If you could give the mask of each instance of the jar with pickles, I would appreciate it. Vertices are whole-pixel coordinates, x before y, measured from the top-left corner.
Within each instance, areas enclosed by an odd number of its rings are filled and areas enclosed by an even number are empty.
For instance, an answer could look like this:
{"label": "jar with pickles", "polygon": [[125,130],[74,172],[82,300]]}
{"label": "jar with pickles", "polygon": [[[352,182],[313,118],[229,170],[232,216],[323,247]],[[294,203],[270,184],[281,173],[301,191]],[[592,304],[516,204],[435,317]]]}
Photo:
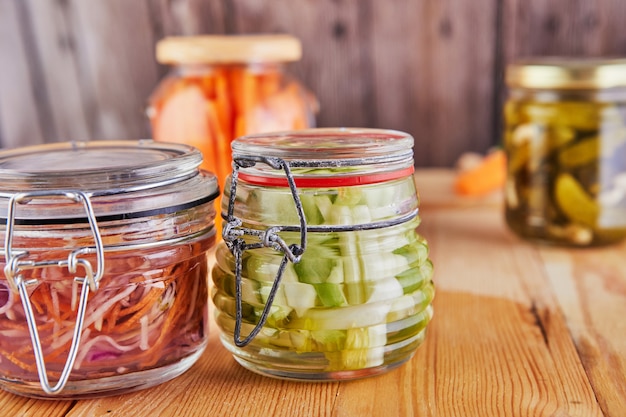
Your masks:
{"label": "jar with pickles", "polygon": [[577,247],[598,246],[618,242],[626,237],[626,59],[570,58],[545,57],[518,61],[509,65],[506,74],[509,96],[504,110],[505,118],[504,145],[507,155],[507,181],[505,189],[505,213],[508,226],[520,237],[539,242]]}
{"label": "jar with pickles", "polygon": [[418,199],[413,173],[413,137],[401,132],[373,129],[311,129],[302,131],[239,137],[233,143],[234,169],[225,189],[222,209],[226,219],[222,242],[217,246],[215,266],[212,271],[214,305],[223,343],[244,367],[264,375],[299,380],[345,380],[380,374],[396,367],[409,360],[424,340],[431,317],[434,288],[432,280],[433,269],[427,242],[419,233]]}

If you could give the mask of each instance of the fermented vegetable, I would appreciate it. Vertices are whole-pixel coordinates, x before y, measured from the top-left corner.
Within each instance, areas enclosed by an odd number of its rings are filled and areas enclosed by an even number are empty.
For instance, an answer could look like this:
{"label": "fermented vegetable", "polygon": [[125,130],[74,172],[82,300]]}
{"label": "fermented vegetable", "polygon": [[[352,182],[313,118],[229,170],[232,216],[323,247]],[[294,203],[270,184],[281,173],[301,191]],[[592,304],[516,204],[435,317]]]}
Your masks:
{"label": "fermented vegetable", "polygon": [[[82,335],[76,360],[69,381],[94,381],[94,391],[101,378],[123,375],[174,365],[187,357],[192,357],[202,351],[206,343],[207,325],[207,261],[206,254],[210,241],[203,239],[179,248],[156,249],[112,254],[107,257],[106,270],[98,290],[89,296]],[[34,310],[49,378],[53,381],[57,379],[66,362],[76,320],[79,286],[64,268],[49,267],[34,270],[25,277],[40,281],[28,293]],[[3,377],[39,384],[32,345],[21,300],[18,295],[9,290],[6,280],[0,280],[0,357]],[[55,259],[56,250],[41,254],[38,260]]]}
{"label": "fermented vegetable", "polygon": [[[266,369],[272,367],[272,358],[281,358],[286,365],[276,365],[276,374],[283,376],[300,373],[327,373],[359,371],[396,363],[399,358],[407,359],[424,339],[426,326],[432,317],[431,301],[434,295],[432,280],[433,266],[428,257],[428,243],[415,231],[421,220],[417,217],[410,221],[381,229],[332,232],[313,232],[308,234],[308,245],[300,263],[288,264],[265,327],[247,348],[255,354],[246,359]],[[369,185],[331,188],[306,188],[301,190],[300,196],[309,225],[359,225],[394,218],[402,208],[394,207],[393,201],[404,207],[416,205],[415,189],[410,178]],[[242,265],[243,335],[249,333],[258,320],[279,267],[283,254],[270,248],[245,251]],[[250,215],[263,224],[298,224],[293,201],[288,189],[277,187],[262,187],[245,184],[245,192],[238,193],[239,202]],[[216,252],[217,264],[212,273],[214,284],[213,300],[217,310],[217,323],[228,336],[223,336],[224,343],[230,345],[235,323],[235,279],[232,266],[233,258],[224,244]],[[298,242],[299,233],[291,232],[281,234],[289,244]],[[297,369],[302,358],[305,369]]]}
{"label": "fermented vegetable", "polygon": [[626,189],[621,178],[626,176],[626,124],[622,106],[603,103],[585,102],[540,102],[510,102],[505,109],[508,122],[505,137],[505,145],[509,159],[506,192],[506,216],[509,226],[522,236],[562,243],[575,246],[611,243],[626,236]]}

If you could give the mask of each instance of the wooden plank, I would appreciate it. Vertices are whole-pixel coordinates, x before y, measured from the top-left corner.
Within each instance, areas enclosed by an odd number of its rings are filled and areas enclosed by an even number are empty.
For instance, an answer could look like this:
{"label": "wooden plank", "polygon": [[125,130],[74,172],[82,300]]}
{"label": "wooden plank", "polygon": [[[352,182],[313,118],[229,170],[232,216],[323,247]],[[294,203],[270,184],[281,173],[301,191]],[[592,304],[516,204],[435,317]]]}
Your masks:
{"label": "wooden plank", "polygon": [[139,1],[129,2],[122,0],[114,0],[105,2],[91,2],[73,1],[68,4],[70,18],[68,25],[77,33],[82,33],[76,40],[75,48],[81,79],[81,87],[87,120],[91,139],[134,139],[149,137],[148,121],[144,113],[147,98],[157,82],[157,68],[154,56],[154,43],[147,4]]}
{"label": "wooden plank", "polygon": [[189,36],[208,33],[224,33],[228,30],[226,26],[228,6],[231,2],[221,2],[197,0],[180,1],[174,2],[167,0],[147,0],[147,4],[150,11],[150,20],[152,24],[156,40],[164,36]]}
{"label": "wooden plank", "polygon": [[44,137],[39,120],[36,96],[30,76],[30,64],[28,60],[28,54],[22,33],[17,2],[2,0],[0,4],[0,63],[2,61],[0,81],[0,147],[14,147],[23,145],[43,143]]}
{"label": "wooden plank", "polygon": [[76,38],[81,36],[76,31],[76,27],[69,26],[68,22],[71,17],[71,9],[68,2],[52,2],[28,1],[29,17],[32,21],[33,37],[35,41],[40,62],[46,64],[39,67],[42,72],[42,88],[46,90],[46,104],[53,118],[54,130],[46,132],[46,142],[74,140],[89,140],[88,127],[84,110],[81,88],[81,82],[77,59],[75,52]]}
{"label": "wooden plank", "polygon": [[[396,415],[401,416],[603,416],[623,416],[624,334],[625,261],[623,257],[626,243],[601,250],[582,251],[540,248],[518,240],[504,226],[500,206],[462,203],[456,207],[448,201],[443,205],[429,204],[425,195],[419,232],[429,240],[436,281],[435,313],[425,343],[411,360],[401,367],[379,377],[347,382],[304,383],[266,378],[242,369],[220,343],[216,325],[212,326],[207,351],[196,365],[175,380],[136,393],[75,402],[66,415],[70,417],[89,416],[200,416],[209,414],[217,416],[310,416]],[[44,407],[62,407],[63,402],[29,400],[1,393],[0,406],[17,414],[31,410],[42,411]],[[47,415],[63,415],[55,409]]]}
{"label": "wooden plank", "polygon": [[602,416],[555,299],[549,293],[549,285],[534,247],[517,241],[505,230],[499,208],[468,208],[448,210],[425,209],[422,213],[423,222],[420,228],[431,245],[437,291],[435,302],[435,317],[426,343],[427,356],[435,362],[424,361],[421,366],[434,370],[425,389],[433,393],[426,403],[440,415],[570,415]]}
{"label": "wooden plank", "polygon": [[452,165],[461,153],[468,150],[484,151],[495,143],[491,129],[494,108],[490,104],[494,93],[491,81],[494,63],[492,47],[476,48],[476,45],[492,45],[495,38],[495,10],[487,0],[480,4],[455,1],[417,3],[409,0],[395,0],[391,2],[361,1],[318,1],[313,8],[310,2],[275,2],[259,7],[258,1],[237,1],[237,31],[287,31],[302,38],[304,46],[304,57],[301,64],[296,66],[302,77],[318,95],[321,103],[319,126],[352,126],[389,128],[407,131],[416,137],[416,166]]}
{"label": "wooden plank", "polygon": [[339,1],[325,0],[316,2],[283,0],[261,3],[254,0],[235,1],[234,20],[235,30],[240,33],[289,33],[301,39],[303,46],[303,58],[300,62],[288,65],[288,70],[298,78],[317,95],[321,105],[318,121],[318,126],[346,126],[367,127],[373,124],[368,112],[372,102],[370,98],[372,87],[364,77],[371,69],[371,64],[365,55],[368,44],[362,28],[369,23],[362,21],[360,11],[369,6],[371,0],[359,1]]}
{"label": "wooden plank", "polygon": [[393,8],[386,2],[374,2],[372,45],[375,62],[376,104],[377,120],[391,122],[391,127],[407,131],[416,137],[415,158],[416,166],[451,166],[464,151],[484,152],[499,140],[492,131],[494,114],[493,101],[495,92],[493,82],[497,10],[492,1],[475,1],[449,0],[430,2],[396,1]]}
{"label": "wooden plank", "polygon": [[62,417],[67,416],[68,411],[72,408],[73,401],[57,401],[37,400],[19,396],[0,390],[0,408],[2,411],[2,415],[6,416],[35,417],[39,416],[54,417]]}
{"label": "wooden plank", "polygon": [[623,55],[626,35],[623,30],[623,23],[626,19],[626,3],[620,0],[599,0],[574,2],[567,0],[504,0],[503,31],[507,61],[515,57],[535,55],[585,55],[590,56],[613,55]]}
{"label": "wooden plank", "polygon": [[605,248],[582,250],[573,253],[562,249],[552,248],[542,248],[541,254],[547,269],[550,282],[565,316],[568,328],[572,336],[603,411],[606,416],[626,415],[626,337],[626,319],[626,265],[626,242],[622,244]]}

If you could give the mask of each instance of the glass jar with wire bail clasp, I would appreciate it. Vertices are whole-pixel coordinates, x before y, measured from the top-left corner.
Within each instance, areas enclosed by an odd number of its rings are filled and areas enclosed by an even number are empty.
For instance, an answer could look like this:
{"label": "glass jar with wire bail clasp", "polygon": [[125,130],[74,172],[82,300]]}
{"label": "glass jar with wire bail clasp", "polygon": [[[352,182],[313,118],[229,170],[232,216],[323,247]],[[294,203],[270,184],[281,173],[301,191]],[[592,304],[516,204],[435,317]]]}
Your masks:
{"label": "glass jar with wire bail clasp", "polygon": [[373,129],[310,129],[302,131],[240,137],[233,142],[233,172],[225,188],[222,209],[224,219],[223,242],[218,245],[212,275],[214,286],[212,294],[222,341],[244,367],[267,376],[301,380],[339,380],[359,378],[383,373],[407,361],[425,338],[426,327],[431,318],[434,290],[428,244],[418,233],[418,199],[413,174],[413,137],[402,132]]}
{"label": "glass jar with wire bail clasp", "polygon": [[0,387],[16,394],[45,398],[83,398],[122,393],[148,387],[170,380],[191,367],[205,349],[208,339],[208,252],[215,244],[214,202],[218,195],[216,175],[198,170],[202,156],[197,149],[184,145],[129,140],[59,143],[0,151],[0,237],[4,243],[0,257]]}

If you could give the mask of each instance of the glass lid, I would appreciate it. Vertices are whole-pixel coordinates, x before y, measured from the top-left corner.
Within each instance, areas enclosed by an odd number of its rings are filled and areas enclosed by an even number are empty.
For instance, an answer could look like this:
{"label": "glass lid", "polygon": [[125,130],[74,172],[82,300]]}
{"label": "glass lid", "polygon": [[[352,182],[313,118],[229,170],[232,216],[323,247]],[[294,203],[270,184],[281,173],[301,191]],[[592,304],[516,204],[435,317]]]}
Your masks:
{"label": "glass lid", "polygon": [[64,142],[18,148],[0,152],[0,222],[8,217],[10,200],[21,201],[16,207],[16,223],[27,224],[58,223],[61,218],[63,223],[76,223],[84,221],[84,210],[82,206],[71,201],[69,197],[80,193],[90,200],[98,220],[128,219],[178,211],[214,200],[220,194],[215,174],[198,169],[202,159],[200,151],[188,145],[158,142],[150,140],[122,140],[116,141]]}
{"label": "glass lid", "polygon": [[381,182],[401,178],[413,173],[414,168],[413,151],[414,140],[412,136],[400,131],[369,128],[313,128],[300,130],[251,135],[237,138],[232,143],[233,159],[241,168],[239,177],[248,182],[260,185],[279,186],[287,186],[286,172],[275,163],[280,159],[289,165],[290,175],[294,177],[296,185],[303,187],[325,187],[359,185]]}
{"label": "glass lid", "polygon": [[317,128],[268,134],[259,134],[240,137],[232,142],[233,156],[244,155],[260,155],[278,157],[287,160],[342,161],[341,165],[345,164],[350,165],[354,164],[363,165],[385,161],[389,162],[399,160],[404,160],[413,156],[413,137],[406,133],[398,131],[380,129],[338,128]]}
{"label": "glass lid", "polygon": [[185,145],[156,142],[149,140],[122,140],[112,141],[64,142],[25,147],[0,152],[0,192],[27,191],[37,189],[75,189],[96,194],[117,192],[156,186],[162,183],[169,183],[195,174],[202,160],[201,153],[195,148]]}

